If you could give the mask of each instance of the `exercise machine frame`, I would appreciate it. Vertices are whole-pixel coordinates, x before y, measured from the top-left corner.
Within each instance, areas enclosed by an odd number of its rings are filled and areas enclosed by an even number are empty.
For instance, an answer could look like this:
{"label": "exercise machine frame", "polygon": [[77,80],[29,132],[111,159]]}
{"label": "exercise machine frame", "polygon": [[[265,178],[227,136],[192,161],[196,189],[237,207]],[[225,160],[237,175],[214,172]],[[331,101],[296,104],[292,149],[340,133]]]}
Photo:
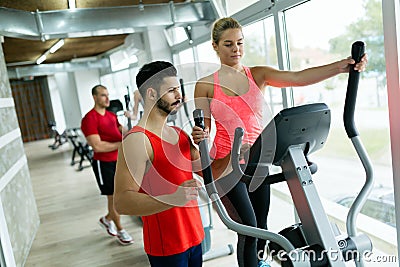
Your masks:
{"label": "exercise machine frame", "polygon": [[[345,266],[345,261],[354,260],[357,266],[364,266],[362,256],[363,252],[372,250],[372,242],[366,234],[358,234],[356,230],[356,218],[365,202],[373,186],[373,175],[372,166],[365,150],[359,138],[354,123],[354,114],[359,78],[359,73],[350,68],[349,78],[344,111],[344,121],[346,132],[357,152],[366,172],[366,181],[351,207],[349,211],[346,224],[348,236],[342,235],[336,225],[330,222],[325,212],[312,179],[312,173],[317,169],[307,160],[307,155],[319,149],[324,145],[329,131],[330,121],[330,111],[326,105],[322,103],[311,104],[282,110],[263,131],[246,156],[246,165],[240,165],[240,155],[241,143],[244,133],[242,128],[236,128],[231,156],[232,172],[214,182],[211,170],[211,163],[209,155],[207,140],[203,140],[199,145],[204,178],[207,192],[221,219],[228,228],[241,234],[268,240],[277,248],[282,250],[279,258],[283,266]],[[230,218],[220,199],[219,190],[232,188],[241,179],[248,180],[253,188],[265,180],[271,183],[286,181],[288,185],[296,210],[301,222],[278,233],[237,223]],[[352,45],[352,56],[358,63],[364,53],[364,42],[358,41]],[[202,110],[196,109],[193,114],[194,120],[196,125],[204,128],[204,120]],[[282,173],[268,176],[268,168],[272,164],[282,167]],[[270,140],[276,140],[276,145]]]}

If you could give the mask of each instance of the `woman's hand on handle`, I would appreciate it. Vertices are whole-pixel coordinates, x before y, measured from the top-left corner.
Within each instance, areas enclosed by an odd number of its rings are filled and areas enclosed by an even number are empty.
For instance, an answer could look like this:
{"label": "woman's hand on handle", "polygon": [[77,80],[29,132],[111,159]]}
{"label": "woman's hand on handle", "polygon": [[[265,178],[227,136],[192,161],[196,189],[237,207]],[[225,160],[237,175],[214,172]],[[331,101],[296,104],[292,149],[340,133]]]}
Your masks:
{"label": "woman's hand on handle", "polygon": [[202,140],[210,138],[209,137],[209,129],[207,126],[204,130],[200,127],[196,126],[194,126],[191,133],[194,143],[198,145]]}
{"label": "woman's hand on handle", "polygon": [[[348,59],[344,59],[338,62],[342,65],[339,67],[342,73],[348,73],[349,71],[350,66],[354,64],[355,62],[355,60],[350,57],[346,58]],[[359,63],[355,64],[354,69],[355,70],[359,71],[357,72],[361,72],[365,71],[368,61],[368,55],[366,54],[364,54]]]}

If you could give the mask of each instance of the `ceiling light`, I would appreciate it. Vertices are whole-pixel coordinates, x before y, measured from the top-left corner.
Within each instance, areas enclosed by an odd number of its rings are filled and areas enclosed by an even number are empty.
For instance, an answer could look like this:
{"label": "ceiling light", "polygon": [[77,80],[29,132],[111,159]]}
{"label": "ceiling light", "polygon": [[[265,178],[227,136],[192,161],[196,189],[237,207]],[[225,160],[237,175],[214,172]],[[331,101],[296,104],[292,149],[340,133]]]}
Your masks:
{"label": "ceiling light", "polygon": [[54,53],[64,45],[64,39],[61,39],[53,45],[49,50],[50,53]]}
{"label": "ceiling light", "polygon": [[46,60],[48,54],[53,53],[54,53],[60,48],[64,45],[64,39],[59,39],[51,48],[46,51],[36,60],[36,64],[40,64]]}
{"label": "ceiling light", "polygon": [[45,55],[47,54],[45,54],[41,55],[36,61],[36,64],[40,64],[44,61],[45,61],[47,56]]}
{"label": "ceiling light", "polygon": [[193,44],[192,33],[191,31],[192,29],[190,25],[188,25],[188,26],[184,28],[186,34],[189,41],[190,46],[191,45]]}

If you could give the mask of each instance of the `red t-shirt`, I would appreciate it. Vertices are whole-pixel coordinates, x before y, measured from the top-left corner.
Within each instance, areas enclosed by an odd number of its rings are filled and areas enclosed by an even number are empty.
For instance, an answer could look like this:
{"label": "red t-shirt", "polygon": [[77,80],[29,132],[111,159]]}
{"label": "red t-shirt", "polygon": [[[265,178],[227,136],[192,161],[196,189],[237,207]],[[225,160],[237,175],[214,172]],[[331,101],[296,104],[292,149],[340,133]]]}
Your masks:
{"label": "red t-shirt", "polygon": [[[115,114],[106,110],[104,115],[99,114],[98,112],[93,109],[86,114],[82,120],[81,125],[81,129],[86,137],[91,135],[98,134],[102,141],[113,142],[121,142],[122,138],[122,133],[118,130],[120,125]],[[96,160],[104,161],[108,162],[117,160],[118,153],[118,149],[110,152],[94,152],[93,158]]]}
{"label": "red t-shirt", "polygon": [[[147,216],[142,216],[143,224],[143,230],[144,248],[146,253],[153,256],[167,256],[183,252],[192,247],[200,244],[204,237],[204,232],[197,201],[193,200],[182,207],[175,207],[159,213]],[[154,196],[173,193],[182,182],[193,179],[189,137],[180,129],[174,127],[179,134],[179,140],[177,144],[172,144],[162,140],[159,136],[138,126],[134,126],[128,134],[135,132],[144,132],[149,139],[153,149],[154,157],[150,168],[144,176],[139,192]]]}

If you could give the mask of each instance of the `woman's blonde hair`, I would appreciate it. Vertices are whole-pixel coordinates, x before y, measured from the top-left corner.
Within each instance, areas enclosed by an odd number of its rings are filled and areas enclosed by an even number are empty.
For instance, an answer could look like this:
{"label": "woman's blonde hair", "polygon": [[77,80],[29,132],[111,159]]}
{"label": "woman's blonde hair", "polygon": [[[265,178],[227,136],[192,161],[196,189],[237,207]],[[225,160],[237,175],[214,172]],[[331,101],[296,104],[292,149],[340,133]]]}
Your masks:
{"label": "woman's blonde hair", "polygon": [[238,29],[242,30],[242,27],[238,21],[230,17],[225,17],[217,20],[213,23],[212,32],[212,37],[211,35],[212,41],[216,44],[218,44],[219,40],[220,40],[221,36],[225,30],[230,29]]}

